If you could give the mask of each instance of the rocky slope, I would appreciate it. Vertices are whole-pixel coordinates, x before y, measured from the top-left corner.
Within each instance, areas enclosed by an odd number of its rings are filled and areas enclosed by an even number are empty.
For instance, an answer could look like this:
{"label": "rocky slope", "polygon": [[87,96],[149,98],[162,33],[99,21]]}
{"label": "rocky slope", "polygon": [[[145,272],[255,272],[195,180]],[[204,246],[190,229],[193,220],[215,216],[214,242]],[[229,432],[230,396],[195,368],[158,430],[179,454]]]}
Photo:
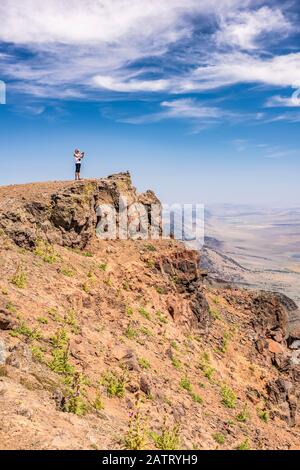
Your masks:
{"label": "rocky slope", "polygon": [[0,265],[2,274],[0,284],[0,446],[4,449],[81,449],[155,448],[168,449],[294,449],[299,447],[299,418],[298,414],[300,371],[298,356],[300,329],[299,311],[294,303],[284,296],[265,292],[249,292],[209,278],[209,273],[199,270],[199,254],[172,240],[100,240],[95,237],[98,203],[111,203],[117,208],[120,195],[125,195],[130,203],[142,201],[147,207],[158,202],[152,191],[139,195],[133,187],[128,173],[101,180],[72,183],[48,183],[0,188]]}

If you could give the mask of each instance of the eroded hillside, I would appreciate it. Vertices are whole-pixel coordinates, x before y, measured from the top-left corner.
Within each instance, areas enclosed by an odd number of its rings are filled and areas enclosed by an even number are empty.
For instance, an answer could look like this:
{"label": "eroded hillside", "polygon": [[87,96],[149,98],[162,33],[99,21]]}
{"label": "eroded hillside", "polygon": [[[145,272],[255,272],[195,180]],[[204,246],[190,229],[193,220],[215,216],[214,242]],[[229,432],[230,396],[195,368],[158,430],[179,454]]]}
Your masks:
{"label": "eroded hillside", "polygon": [[125,194],[130,203],[140,201],[148,206],[158,201],[152,191],[139,195],[132,186],[129,174],[122,174],[103,180],[75,183],[52,183],[0,188],[1,265],[0,298],[0,445],[2,449],[110,449],[127,448],[196,449],[291,449],[299,447],[299,418],[298,414],[300,370],[297,360],[300,331],[299,311],[294,303],[284,296],[262,292],[250,292],[211,280],[209,274],[199,270],[199,255],[173,240],[126,240],[106,241],[95,238],[96,208],[99,202],[118,204],[120,194]]}

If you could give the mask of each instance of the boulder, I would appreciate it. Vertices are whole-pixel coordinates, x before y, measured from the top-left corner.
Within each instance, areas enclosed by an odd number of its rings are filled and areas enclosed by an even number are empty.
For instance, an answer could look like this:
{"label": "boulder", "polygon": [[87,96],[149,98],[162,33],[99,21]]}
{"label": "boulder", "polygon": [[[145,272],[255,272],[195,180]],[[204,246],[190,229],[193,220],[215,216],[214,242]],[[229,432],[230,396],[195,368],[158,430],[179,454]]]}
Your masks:
{"label": "boulder", "polygon": [[0,330],[12,330],[16,325],[16,321],[12,318],[11,317],[11,313],[6,310],[1,308],[0,311]]}

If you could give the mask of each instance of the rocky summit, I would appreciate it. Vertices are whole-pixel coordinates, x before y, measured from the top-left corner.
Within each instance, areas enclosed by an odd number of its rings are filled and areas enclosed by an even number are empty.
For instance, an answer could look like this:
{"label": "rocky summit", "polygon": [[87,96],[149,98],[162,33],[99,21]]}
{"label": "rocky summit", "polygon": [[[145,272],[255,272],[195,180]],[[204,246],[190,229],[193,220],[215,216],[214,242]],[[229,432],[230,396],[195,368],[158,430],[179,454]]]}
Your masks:
{"label": "rocky summit", "polygon": [[200,252],[186,249],[182,243],[171,239],[104,240],[96,237],[96,226],[99,221],[99,205],[108,204],[118,209],[120,198],[126,197],[129,204],[142,202],[150,215],[151,205],[160,203],[152,190],[140,195],[134,188],[129,173],[124,173],[103,179],[74,182],[51,182],[0,188],[0,390],[0,448],[5,449],[234,449],[296,449],[300,447],[299,409],[300,359],[300,313],[293,301],[281,294],[241,289],[232,284],[211,278],[209,270],[200,270]]}

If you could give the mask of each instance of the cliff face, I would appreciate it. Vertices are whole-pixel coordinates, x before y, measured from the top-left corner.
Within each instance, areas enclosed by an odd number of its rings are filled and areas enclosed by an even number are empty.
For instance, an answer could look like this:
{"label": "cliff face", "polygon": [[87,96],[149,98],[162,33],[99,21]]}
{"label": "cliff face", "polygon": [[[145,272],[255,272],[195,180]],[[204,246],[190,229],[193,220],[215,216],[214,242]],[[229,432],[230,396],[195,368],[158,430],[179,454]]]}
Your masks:
{"label": "cliff face", "polygon": [[138,194],[136,190],[132,185],[130,173],[123,173],[100,180],[94,180],[71,183],[46,184],[8,188],[2,188],[1,194],[0,221],[0,226],[5,232],[18,246],[26,248],[34,248],[38,240],[42,240],[63,246],[84,248],[95,234],[97,221],[97,208],[102,204],[110,204],[117,210],[119,205],[120,197],[125,197],[129,205],[140,202],[144,204],[146,208],[160,203],[152,191],[148,191],[143,194]]}
{"label": "cliff face", "polygon": [[[298,363],[299,312],[295,304],[286,297],[276,294],[243,290],[211,280],[209,274],[199,269],[199,252],[188,250],[175,240],[100,240],[95,237],[98,204],[112,204],[117,210],[120,196],[126,196],[129,203],[144,202],[149,216],[150,205],[160,203],[151,191],[141,195],[133,188],[128,174],[120,174],[105,179],[72,183],[48,183],[0,188],[0,264],[2,276],[0,285],[0,448],[53,449],[74,448],[103,449],[144,447],[149,448],[211,449],[216,448],[290,449],[299,446],[299,420],[298,413],[300,370]],[[174,444],[165,442],[166,430]]]}

